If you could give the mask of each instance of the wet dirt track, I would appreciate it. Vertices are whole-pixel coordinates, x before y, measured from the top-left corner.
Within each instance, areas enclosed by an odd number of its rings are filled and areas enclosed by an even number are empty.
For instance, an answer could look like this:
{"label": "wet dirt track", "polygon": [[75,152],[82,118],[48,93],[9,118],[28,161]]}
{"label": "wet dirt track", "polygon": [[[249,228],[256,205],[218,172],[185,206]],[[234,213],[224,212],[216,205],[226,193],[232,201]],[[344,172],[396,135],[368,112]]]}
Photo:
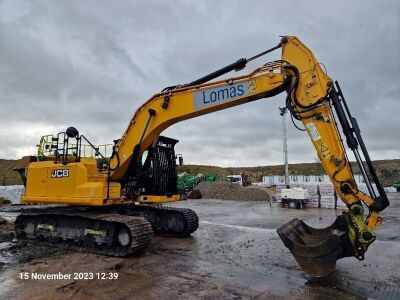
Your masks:
{"label": "wet dirt track", "polygon": [[[354,258],[346,258],[338,261],[336,271],[329,277],[323,280],[311,280],[298,266],[277,235],[275,229],[295,217],[301,218],[312,226],[321,227],[329,225],[341,211],[325,209],[292,210],[269,206],[262,202],[243,202],[219,200],[192,200],[173,204],[177,206],[193,208],[200,216],[200,227],[192,237],[184,239],[155,237],[150,247],[141,255],[123,259],[90,254],[28,246],[5,251],[0,249],[0,257],[3,261],[0,271],[0,299],[104,299],[175,299],[179,298],[206,299],[363,299],[367,297],[382,299],[400,299],[400,194],[391,194],[392,205],[382,214],[386,222],[377,230],[378,239],[370,248],[364,261],[360,262]],[[72,274],[76,272],[87,272],[98,273],[107,272],[118,273],[118,279],[71,280],[23,280],[18,278],[20,272],[55,273]]]}

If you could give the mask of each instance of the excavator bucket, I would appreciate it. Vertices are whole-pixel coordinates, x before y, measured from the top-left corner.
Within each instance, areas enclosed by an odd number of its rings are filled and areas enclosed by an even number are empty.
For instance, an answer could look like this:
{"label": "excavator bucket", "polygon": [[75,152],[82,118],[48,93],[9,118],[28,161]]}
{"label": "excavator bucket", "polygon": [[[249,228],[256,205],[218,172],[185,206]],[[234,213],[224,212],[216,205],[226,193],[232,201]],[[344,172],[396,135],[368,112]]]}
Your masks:
{"label": "excavator bucket", "polygon": [[277,229],[278,234],[286,247],[290,250],[292,254],[301,268],[312,277],[326,277],[334,271],[336,264],[336,260],[344,257],[353,256],[352,246],[347,233],[347,221],[346,214],[338,217],[332,225],[326,228],[318,229],[309,226],[301,220],[296,218]]}

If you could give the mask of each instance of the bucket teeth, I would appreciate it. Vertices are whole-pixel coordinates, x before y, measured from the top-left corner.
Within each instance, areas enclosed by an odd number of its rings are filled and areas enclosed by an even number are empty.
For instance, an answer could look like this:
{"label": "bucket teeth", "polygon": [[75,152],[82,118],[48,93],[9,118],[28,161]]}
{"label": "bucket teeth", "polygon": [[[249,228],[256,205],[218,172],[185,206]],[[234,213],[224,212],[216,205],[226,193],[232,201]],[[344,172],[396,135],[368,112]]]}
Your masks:
{"label": "bucket teeth", "polygon": [[325,228],[319,229],[311,227],[298,218],[294,219],[277,229],[278,234],[286,247],[290,250],[292,254],[301,268],[310,275],[314,277],[326,277],[334,271],[336,264],[336,260],[343,257],[350,256],[348,249],[351,248],[347,233],[347,222],[344,215],[337,218],[331,226]]}

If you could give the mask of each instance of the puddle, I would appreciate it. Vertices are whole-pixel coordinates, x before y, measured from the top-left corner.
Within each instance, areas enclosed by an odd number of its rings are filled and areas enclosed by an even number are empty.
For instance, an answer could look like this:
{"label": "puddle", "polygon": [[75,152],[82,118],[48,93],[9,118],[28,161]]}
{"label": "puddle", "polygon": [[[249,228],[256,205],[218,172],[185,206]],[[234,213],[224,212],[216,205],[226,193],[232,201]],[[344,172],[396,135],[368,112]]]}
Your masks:
{"label": "puddle", "polygon": [[207,221],[201,221],[198,223],[203,224],[218,226],[222,226],[224,227],[238,229],[252,231],[261,231],[271,233],[276,233],[276,229],[270,229],[257,227],[245,226],[233,225],[229,224],[215,223]]}

